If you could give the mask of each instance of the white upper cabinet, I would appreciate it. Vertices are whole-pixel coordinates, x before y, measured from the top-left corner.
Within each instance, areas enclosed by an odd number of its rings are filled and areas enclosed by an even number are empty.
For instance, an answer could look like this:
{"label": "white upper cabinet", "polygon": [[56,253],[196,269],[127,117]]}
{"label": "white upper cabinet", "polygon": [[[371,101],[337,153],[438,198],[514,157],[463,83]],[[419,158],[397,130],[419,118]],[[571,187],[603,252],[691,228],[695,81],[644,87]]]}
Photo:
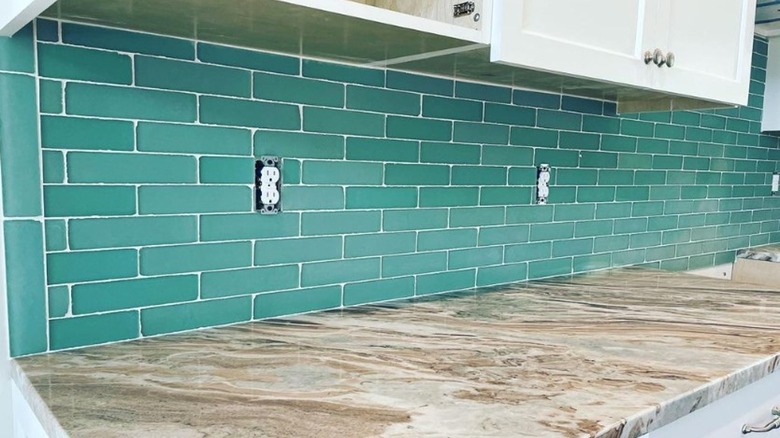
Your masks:
{"label": "white upper cabinet", "polygon": [[[584,0],[495,0],[491,60],[500,63],[677,95],[729,104],[746,104],[748,92],[756,0]],[[645,53],[655,54],[658,48],[658,56],[646,64]]]}
{"label": "white upper cabinet", "polygon": [[465,12],[456,14],[456,6],[463,6],[460,0],[179,0],[172,1],[123,0],[60,0],[43,15],[65,20],[78,21],[231,45],[362,64],[386,65],[406,60],[466,51],[487,47],[491,39],[492,0],[473,0]]}
{"label": "white upper cabinet", "polygon": [[4,0],[3,5],[0,9],[0,36],[11,36],[32,20],[38,15],[53,4],[56,0]]}
{"label": "white upper cabinet", "polygon": [[494,3],[495,12],[491,56],[491,61],[541,70],[634,85],[644,84],[647,68],[639,58],[649,44],[645,42],[647,14],[645,1],[637,0],[501,0]]}
{"label": "white upper cabinet", "polygon": [[464,2],[457,0],[278,0],[278,2],[305,7],[369,21],[462,40],[488,44],[490,40],[490,21],[492,17],[491,0],[475,0],[470,2],[474,12],[455,17],[454,12],[456,5]]}
{"label": "white upper cabinet", "polygon": [[747,104],[751,65],[756,2],[744,0],[665,0],[659,18],[664,25],[657,27],[664,37],[659,45],[665,52],[674,54],[674,65],[670,68],[663,67],[661,74],[657,75],[657,88],[673,93],[709,99],[726,103],[742,105]]}

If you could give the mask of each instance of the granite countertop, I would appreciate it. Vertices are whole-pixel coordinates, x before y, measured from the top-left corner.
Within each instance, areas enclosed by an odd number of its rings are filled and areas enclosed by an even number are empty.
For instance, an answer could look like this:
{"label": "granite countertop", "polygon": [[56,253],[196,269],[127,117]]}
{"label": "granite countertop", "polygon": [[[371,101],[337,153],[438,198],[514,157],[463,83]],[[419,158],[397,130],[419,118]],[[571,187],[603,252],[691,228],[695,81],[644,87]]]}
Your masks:
{"label": "granite countertop", "polygon": [[[45,426],[56,435],[59,425],[73,437],[157,436],[176,437],[286,437],[290,436],[387,437],[581,437],[634,437],[672,421],[776,370],[780,345],[780,292],[685,274],[636,269],[622,269],[569,278],[528,283],[484,292],[474,292],[261,322],[18,359],[18,381],[32,385],[22,391],[34,389],[56,419]],[[45,407],[35,405],[40,417]]]}
{"label": "granite countertop", "polygon": [[780,245],[766,245],[758,247],[746,249],[737,251],[736,256],[738,258],[742,258],[763,261],[775,262],[776,263],[780,262]]}

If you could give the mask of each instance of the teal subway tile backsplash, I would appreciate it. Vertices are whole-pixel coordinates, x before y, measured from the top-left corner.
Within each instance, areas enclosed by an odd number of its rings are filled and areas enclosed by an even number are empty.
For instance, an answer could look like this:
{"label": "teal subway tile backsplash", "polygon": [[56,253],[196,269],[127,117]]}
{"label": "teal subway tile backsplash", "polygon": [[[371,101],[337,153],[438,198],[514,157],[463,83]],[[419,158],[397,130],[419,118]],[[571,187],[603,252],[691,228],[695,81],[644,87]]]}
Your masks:
{"label": "teal subway tile backsplash", "polygon": [[303,126],[304,131],[324,133],[376,136],[380,137],[384,135],[385,129],[384,123],[385,119],[384,115],[372,113],[364,112],[311,107],[304,107],[303,114],[304,121]]}
{"label": "teal subway tile backsplash", "polygon": [[382,184],[383,175],[383,166],[378,163],[369,163],[345,161],[307,161],[303,163],[302,176],[303,183],[312,184],[366,185],[378,185]]}
{"label": "teal subway tile backsplash", "polygon": [[224,184],[248,184],[253,183],[254,160],[249,157],[242,158],[232,157],[201,157],[199,160],[199,182],[203,183]]}
{"label": "teal subway tile backsplash", "polygon": [[467,249],[451,251],[449,255],[449,260],[448,269],[458,269],[482,266],[492,266],[501,264],[503,259],[503,247],[499,246],[479,248]]}
{"label": "teal subway tile backsplash", "polygon": [[134,147],[134,127],[132,122],[126,121],[69,117],[43,116],[41,120],[41,143],[44,148],[67,149],[100,150],[133,151]]}
{"label": "teal subway tile backsplash", "polygon": [[130,186],[64,185],[49,185],[44,187],[44,213],[48,217],[99,216],[133,215],[136,211],[136,201],[135,188]]}
{"label": "teal subway tile backsplash", "polygon": [[473,288],[476,282],[476,269],[466,269],[468,270],[441,272],[443,273],[429,274],[417,276],[416,295],[420,296],[450,291],[454,291]]}
{"label": "teal subway tile backsplash", "polygon": [[253,314],[255,319],[259,319],[337,308],[341,306],[342,302],[342,286],[327,286],[316,288],[302,289],[294,291],[271,293],[257,295],[254,301]]}
{"label": "teal subway tile backsplash", "polygon": [[499,144],[504,145],[508,142],[510,130],[508,126],[494,124],[466,122],[455,122],[452,136],[455,142],[474,143]]}
{"label": "teal subway tile backsplash", "polygon": [[152,245],[193,242],[197,240],[197,218],[193,216],[162,216],[154,217],[114,218],[90,219],[79,219],[71,220],[68,226],[70,249],[88,249],[122,247],[132,247]]}
{"label": "teal subway tile backsplash", "polygon": [[504,225],[505,211],[504,207],[491,207],[489,208],[481,208],[477,209],[471,208],[454,208],[450,210],[450,228],[463,227],[485,226],[494,225]]}
{"label": "teal subway tile backsplash", "polygon": [[302,216],[301,231],[302,235],[330,235],[360,233],[375,232],[380,231],[382,212],[376,211],[323,212],[316,212],[304,213]]}
{"label": "teal subway tile backsplash", "polygon": [[460,120],[483,121],[483,103],[479,101],[466,100],[432,96],[423,96],[423,108],[422,115],[425,117]]}
{"label": "teal subway tile backsplash", "polygon": [[432,252],[404,255],[383,257],[382,266],[382,273],[383,277],[394,277],[417,274],[437,272],[446,270],[448,254],[444,251]]}
{"label": "teal subway tile backsplash", "polygon": [[516,105],[526,106],[540,108],[546,108],[559,109],[561,105],[562,96],[557,94],[523,90],[514,90],[513,95],[513,103]]}
{"label": "teal subway tile backsplash", "polygon": [[201,215],[199,227],[201,241],[216,241],[275,238],[297,236],[299,235],[300,221],[299,215],[295,214],[281,215],[269,223],[267,219],[254,213],[245,214],[217,214]]}
{"label": "teal subway tile backsplash", "polygon": [[505,254],[504,259],[506,263],[519,262],[523,262],[532,260],[547,259],[551,257],[552,242],[538,242],[536,243],[532,243],[512,245],[505,246]]}
{"label": "teal subway tile backsplash", "polygon": [[297,58],[275,54],[254,51],[200,42],[197,45],[197,56],[199,60],[204,62],[245,68],[254,70],[290,74],[298,74],[300,70],[300,60]]}
{"label": "teal subway tile backsplash", "polygon": [[424,142],[421,144],[420,157],[420,161],[430,163],[468,164],[479,164],[481,160],[481,146],[477,144],[459,144],[431,142]]}
{"label": "teal subway tile backsplash", "polygon": [[344,157],[345,146],[343,137],[334,135],[308,134],[294,132],[259,130],[254,134],[255,156],[269,155],[290,156],[301,158],[340,159]]}
{"label": "teal subway tile backsplash", "polygon": [[[43,77],[129,85],[133,82],[132,73],[131,58],[127,55],[104,51],[54,44],[39,44],[37,48],[39,56],[39,74]],[[72,62],[73,59],[80,59],[79,63]]]}
{"label": "teal subway tile backsplash", "polygon": [[[234,155],[251,155],[252,147],[251,132],[247,129],[192,125],[139,122],[137,130],[137,147],[139,151],[199,154]],[[121,149],[133,150],[133,133],[132,124],[130,124],[125,135],[128,146]],[[109,132],[113,132],[118,129],[118,124],[122,123],[121,127],[126,130],[126,122],[105,122],[105,129]],[[98,145],[107,141],[113,136],[109,134],[104,138],[96,138],[90,143]],[[73,139],[68,143],[75,147],[85,143],[85,139]],[[83,129],[85,136],[97,129]],[[65,127],[61,130],[63,135],[71,130]],[[110,127],[108,123],[115,123]],[[87,123],[88,119],[81,123]],[[92,121],[95,123],[104,121]]]}
{"label": "teal subway tile backsplash", "polygon": [[55,286],[48,288],[48,304],[49,308],[48,317],[53,318],[62,317],[66,316],[70,308],[70,296],[68,286]]}
{"label": "teal subway tile backsplash", "polygon": [[434,231],[426,231],[418,233],[418,245],[417,247],[419,251],[426,251],[472,247],[476,246],[478,232],[476,228],[465,228],[463,229],[442,230]]}
{"label": "teal subway tile backsplash", "polygon": [[[337,186],[292,186],[285,189],[284,209],[289,210],[317,210],[340,209],[344,208],[345,203],[344,196],[344,188]],[[360,202],[350,204],[355,208],[360,208]],[[249,176],[253,175],[250,171]],[[373,197],[370,201],[374,201]]]}
{"label": "teal subway tile backsplash", "polygon": [[66,224],[64,220],[45,220],[45,246],[47,251],[58,251],[67,249]]}
{"label": "teal subway tile backsplash", "polygon": [[296,263],[340,259],[343,253],[343,237],[316,237],[310,238],[276,239],[264,241],[260,241],[255,244],[254,264],[259,266],[283,263]]}
{"label": "teal subway tile backsplash", "polygon": [[510,226],[482,227],[479,232],[478,242],[479,246],[502,245],[507,244],[527,242],[529,240],[530,226],[526,225],[512,225]]}
{"label": "teal subway tile backsplash", "polygon": [[375,279],[380,277],[380,269],[381,259],[377,257],[369,258],[312,263],[307,263],[302,266],[301,277],[301,286],[307,287],[350,282],[365,280]]}
{"label": "teal subway tile backsplash", "polygon": [[145,120],[154,120],[188,122],[194,122],[197,117],[196,110],[197,104],[195,95],[175,92],[91,84],[74,82],[66,84],[65,95],[65,102],[67,114],[113,118],[129,118]]}
{"label": "teal subway tile backsplash", "polygon": [[346,159],[351,160],[382,161],[401,162],[417,162],[420,155],[420,147],[419,142],[415,141],[382,139],[358,137],[348,137],[346,145]]}
{"label": "teal subway tile backsplash", "polygon": [[424,187],[420,189],[420,198],[419,207],[451,207],[474,206],[478,205],[479,197],[479,188],[475,187]]}
{"label": "teal subway tile backsplash", "polygon": [[62,153],[58,151],[42,151],[43,160],[42,164],[43,180],[44,183],[60,183],[64,182],[65,176],[65,166],[64,157]]}
{"label": "teal subway tile backsplash", "polygon": [[456,82],[455,87],[455,96],[463,98],[482,100],[503,103],[510,103],[512,99],[512,90],[505,87],[484,84],[465,82]]}
{"label": "teal subway tile backsplash", "polygon": [[59,284],[135,277],[138,273],[138,258],[137,251],[133,249],[124,249],[120,250],[63,252],[48,253],[47,258],[47,278],[49,284]]}
{"label": "teal subway tile backsplash", "polygon": [[529,279],[534,279],[572,274],[573,268],[573,260],[570,256],[566,258],[555,258],[547,260],[530,262],[529,265]]}
{"label": "teal subway tile backsplash", "polygon": [[[260,99],[324,106],[343,107],[345,89],[344,85],[328,81],[324,81],[292,77],[288,76],[262,73],[254,73],[253,78],[253,97]],[[220,84],[225,78],[218,78]]]}
{"label": "teal subway tile backsplash", "polygon": [[[212,96],[201,96],[199,100],[199,118],[201,122],[212,125],[260,128],[268,128],[292,130],[298,130],[301,125],[299,108],[294,105],[275,103],[261,102],[253,100],[224,98]],[[166,120],[177,120],[172,118]],[[192,95],[188,97],[196,97]]]}
{"label": "teal subway tile backsplash", "polygon": [[42,113],[51,113],[58,114],[63,111],[63,91],[62,82],[51,80],[40,80],[39,83],[39,108]]}
{"label": "teal subway tile backsplash", "polygon": [[218,243],[152,247],[140,249],[140,273],[144,275],[154,275],[206,271],[251,266],[252,246],[250,242],[231,242],[229,243]]}
{"label": "teal subway tile backsplash", "polygon": [[203,327],[217,326],[250,320],[252,316],[251,303],[251,297],[244,296],[225,299],[202,301],[169,306],[147,308],[141,311],[141,319],[142,334],[147,336],[175,332]]}
{"label": "teal subway tile backsplash", "polygon": [[405,92],[388,90],[376,88],[351,85],[346,88],[347,97],[346,102],[347,107],[351,109],[372,111],[395,114],[414,115],[420,114],[421,106],[419,94]]}
{"label": "teal subway tile backsplash", "polygon": [[33,25],[29,24],[17,32],[13,37],[5,38],[0,38],[0,71],[34,73],[36,64],[35,53],[33,49],[34,44]]}
{"label": "teal subway tile backsplash", "polygon": [[72,286],[72,311],[73,315],[110,311],[195,300],[198,296],[198,278],[194,275],[183,275],[177,276],[161,277],[83,284]]}
{"label": "teal subway tile backsplash", "polygon": [[[3,212],[6,217],[22,217],[37,216],[41,214],[41,169],[39,164],[40,156],[37,134],[39,124],[37,115],[36,80],[30,76],[0,73],[0,154],[2,158],[0,165],[2,176]],[[16,47],[15,42],[0,38],[6,44],[10,44]],[[25,30],[21,35],[13,38],[24,38]]]}
{"label": "teal subway tile backsplash", "polygon": [[519,107],[517,106],[489,103],[485,103],[485,107],[484,120],[488,122],[501,123],[514,125],[533,126],[536,120],[536,110],[532,108]]}
{"label": "teal subway tile backsplash", "polygon": [[140,332],[138,310],[130,311],[57,319],[51,320],[49,324],[50,328],[50,348],[54,350],[71,348],[113,342],[137,338]]}
{"label": "teal subway tile backsplash", "polygon": [[190,91],[202,93],[242,97],[250,97],[251,79],[249,72],[242,70],[182,61],[172,60],[143,56],[135,56],[135,83],[139,86],[164,89]]}
{"label": "teal subway tile backsplash", "polygon": [[59,41],[59,23],[55,21],[44,19],[38,19],[36,22],[36,30],[38,41],[51,41],[55,42]]}
{"label": "teal subway tile backsplash", "polygon": [[350,209],[381,208],[393,208],[416,207],[418,198],[416,188],[406,187],[348,187],[346,197],[346,208]]}
{"label": "teal subway tile backsplash", "polygon": [[415,281],[414,276],[394,279],[369,281],[360,283],[352,283],[345,286],[343,294],[344,305],[347,306],[413,297],[415,288]]}
{"label": "teal subway tile backsplash", "polygon": [[390,163],[385,166],[385,184],[396,185],[413,185],[417,186],[428,185],[449,185],[451,169],[449,166],[439,165],[415,164],[396,164]]}
{"label": "teal subway tile backsplash", "polygon": [[388,116],[386,124],[387,136],[393,138],[399,138],[423,140],[449,141],[452,137],[452,122],[441,120],[395,116]]}
{"label": "teal subway tile backsplash", "polygon": [[201,275],[201,298],[215,298],[242,295],[249,295],[254,293],[290,289],[294,289],[299,286],[300,270],[297,265],[288,265],[263,268],[255,268],[227,271],[206,272]]}
{"label": "teal subway tile backsplash", "polygon": [[522,263],[520,264],[506,264],[499,266],[487,267],[479,268],[477,276],[477,286],[481,287],[505,284],[510,283],[519,282],[527,279],[527,264]]}
{"label": "teal subway tile backsplash", "polygon": [[164,186],[150,185],[139,187],[138,196],[139,214],[172,214],[195,213],[232,212],[246,212],[250,211],[252,204],[250,196],[252,192],[248,186],[228,185],[174,185]]}
{"label": "teal subway tile backsplash", "polygon": [[47,335],[46,328],[47,320],[46,299],[47,294],[45,281],[43,257],[43,228],[40,222],[29,220],[13,220],[3,223],[5,243],[5,265],[10,351],[12,356],[44,352],[47,348]]}
{"label": "teal subway tile backsplash", "polygon": [[[780,156],[778,137],[760,134],[766,44],[757,44],[749,106],[733,109],[616,115],[612,102],[254,51],[183,39],[42,19],[34,36],[31,26],[12,39],[0,39],[0,135],[5,215],[19,219],[6,222],[7,270],[15,279],[8,292],[13,310],[11,340],[14,356],[246,321],[623,266],[646,264],[672,270],[694,269],[732,261],[736,248],[780,242],[780,202],[767,188]],[[262,216],[254,211],[254,160],[266,154],[282,157],[282,213]],[[550,205],[533,205],[537,166],[545,162],[552,167]]]}
{"label": "teal subway tile backsplash", "polygon": [[[380,87],[384,85],[385,79],[384,71],[379,69],[368,69],[313,60],[303,60],[302,71],[303,76],[307,77],[331,80]],[[296,73],[287,71],[287,73]]]}
{"label": "teal subway tile backsplash", "polygon": [[194,157],[188,156],[129,154],[116,154],[81,152],[72,152],[67,155],[68,175],[68,181],[74,183],[195,183],[197,179],[197,163]]}
{"label": "teal subway tile backsplash", "polygon": [[62,23],[62,41],[70,45],[100,48],[119,51],[185,59],[194,59],[194,49],[195,45],[193,41],[147,34],[142,34],[123,30],[89,26],[72,23]]}
{"label": "teal subway tile backsplash", "polygon": [[352,235],[344,237],[344,256],[348,258],[357,257],[411,253],[415,251],[417,237],[415,233],[411,232],[403,232],[401,233],[389,233],[358,235]]}
{"label": "teal subway tile backsplash", "polygon": [[453,96],[454,92],[454,81],[447,79],[433,77],[429,77],[400,71],[388,70],[386,74],[386,84],[387,88],[411,91],[426,94],[448,96]]}

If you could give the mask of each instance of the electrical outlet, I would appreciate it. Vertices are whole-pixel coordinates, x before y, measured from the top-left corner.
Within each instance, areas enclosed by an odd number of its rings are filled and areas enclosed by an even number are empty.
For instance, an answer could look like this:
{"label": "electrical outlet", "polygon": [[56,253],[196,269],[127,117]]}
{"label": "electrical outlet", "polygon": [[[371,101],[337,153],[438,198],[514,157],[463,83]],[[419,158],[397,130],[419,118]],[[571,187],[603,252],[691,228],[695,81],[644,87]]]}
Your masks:
{"label": "electrical outlet", "polygon": [[539,165],[537,175],[537,203],[540,205],[546,205],[549,195],[550,168],[549,164],[543,163]]}
{"label": "electrical outlet", "polygon": [[255,171],[256,209],[263,214],[277,214],[281,209],[281,176],[280,161],[279,157],[271,156],[262,156],[260,160],[256,160]]}
{"label": "electrical outlet", "polygon": [[779,189],[780,189],[780,173],[775,172],[772,176],[771,189],[771,193],[773,194],[777,194]]}

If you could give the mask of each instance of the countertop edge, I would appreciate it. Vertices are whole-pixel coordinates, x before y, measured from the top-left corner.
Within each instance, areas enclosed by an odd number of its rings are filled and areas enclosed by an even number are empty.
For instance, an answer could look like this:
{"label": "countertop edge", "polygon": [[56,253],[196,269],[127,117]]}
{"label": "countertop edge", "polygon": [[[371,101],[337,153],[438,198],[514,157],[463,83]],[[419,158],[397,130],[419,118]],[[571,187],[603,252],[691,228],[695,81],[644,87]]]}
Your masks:
{"label": "countertop edge", "polygon": [[21,367],[15,360],[11,360],[11,378],[18,388],[40,423],[50,438],[69,438],[68,434],[61,425],[46,403],[32,384]]}
{"label": "countertop edge", "polygon": [[780,352],[776,354],[704,384],[687,392],[649,408],[634,415],[625,418],[597,432],[593,437],[598,438],[636,438],[669,424],[757,381],[777,371],[780,363]]}

